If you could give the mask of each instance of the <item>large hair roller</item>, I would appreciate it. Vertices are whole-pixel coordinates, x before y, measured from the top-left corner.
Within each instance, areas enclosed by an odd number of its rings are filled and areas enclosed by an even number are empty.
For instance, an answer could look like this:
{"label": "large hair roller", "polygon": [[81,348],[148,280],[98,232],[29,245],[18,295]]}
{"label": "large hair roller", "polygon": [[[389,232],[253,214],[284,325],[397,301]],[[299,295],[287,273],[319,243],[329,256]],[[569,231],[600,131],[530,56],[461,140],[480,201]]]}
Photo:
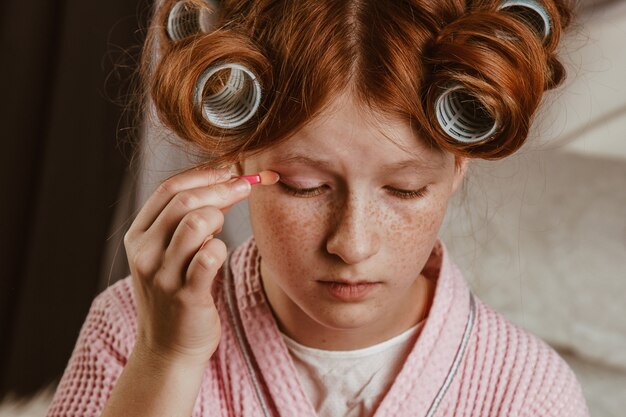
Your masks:
{"label": "large hair roller", "polygon": [[455,85],[445,90],[437,99],[435,106],[435,111],[437,120],[444,132],[454,140],[465,143],[475,143],[487,139],[496,132],[498,125],[496,118],[491,115],[480,101],[472,95],[470,91],[459,85]]}
{"label": "large hair roller", "polygon": [[223,63],[209,67],[202,73],[197,82],[195,92],[195,104],[209,123],[220,128],[231,129],[242,125],[252,118],[258,110],[262,93],[260,84],[255,74],[243,65],[235,63]]}
{"label": "large hair roller", "polygon": [[552,27],[550,16],[545,7],[539,2],[535,0],[505,0],[498,6],[498,10],[513,14],[517,18],[524,22],[529,26],[539,35],[541,40],[545,42],[549,37],[551,33],[551,25]]}
{"label": "large hair roller", "polygon": [[168,13],[166,30],[169,37],[172,41],[177,42],[186,38],[202,33],[207,33],[213,30],[215,25],[215,14],[218,9],[218,3],[214,0],[182,0],[175,3]]}
{"label": "large hair roller", "polygon": [[[508,106],[495,106],[485,104],[483,87],[469,85],[459,79],[442,84],[444,90],[435,96],[433,109],[439,126],[450,140],[463,144],[480,144],[506,131],[510,131],[507,120],[507,126],[502,125],[502,118],[510,120]],[[544,6],[537,0],[503,0],[496,10],[514,18],[517,24],[508,23],[512,33],[506,34],[496,27],[505,25],[506,20],[497,21],[493,15],[483,21],[479,15],[472,17],[462,23],[458,22],[457,29],[475,33],[477,37],[485,32],[485,44],[489,46],[489,32],[493,33],[504,42],[499,46],[508,48],[511,52],[503,57],[501,62],[506,65],[524,64],[525,60],[521,59],[515,63],[505,60],[522,53],[514,50],[523,46],[510,40],[521,39],[521,32],[525,27],[533,30],[537,35],[538,47],[550,37],[551,31],[550,17]],[[457,77],[464,78],[467,73],[468,79],[475,78],[473,65],[478,65],[476,71],[480,72],[484,70],[479,63],[468,58],[458,69]],[[469,56],[470,51],[452,41],[448,50],[448,57]],[[500,77],[491,80],[495,85],[502,86],[506,85],[510,88],[516,84],[509,80],[504,80]],[[546,61],[543,52],[534,51],[540,54],[532,62]],[[481,55],[476,55],[474,50],[473,59],[481,59]],[[521,93],[516,93],[510,97],[522,97]],[[537,77],[539,85],[545,85]],[[492,61],[483,60],[487,65]],[[507,94],[503,91],[495,94]],[[459,29],[462,25],[466,25],[463,29]],[[507,114],[498,114],[503,111]],[[499,98],[498,103],[503,103]],[[490,72],[492,78],[494,72]]]}

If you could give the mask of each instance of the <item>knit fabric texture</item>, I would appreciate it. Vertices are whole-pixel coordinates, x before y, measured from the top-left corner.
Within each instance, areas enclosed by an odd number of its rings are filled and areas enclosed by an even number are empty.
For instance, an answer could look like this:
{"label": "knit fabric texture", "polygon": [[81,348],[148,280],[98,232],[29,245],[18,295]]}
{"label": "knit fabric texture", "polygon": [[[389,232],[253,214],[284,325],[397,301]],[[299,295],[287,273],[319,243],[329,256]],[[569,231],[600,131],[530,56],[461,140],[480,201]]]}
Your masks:
{"label": "knit fabric texture", "polygon": [[[577,417],[589,416],[579,383],[568,365],[543,341],[509,322],[498,313],[475,297],[475,318],[464,355],[433,416],[478,416],[483,417],[528,416]],[[447,377],[462,340],[470,309],[470,291],[462,275],[450,258],[442,242],[438,240],[423,274],[438,279],[433,304],[419,336],[394,382],[376,409],[374,417],[425,416]],[[99,417],[135,343],[137,324],[136,306],[130,276],[108,288],[94,300],[46,417]],[[315,417],[315,412],[300,383],[295,368],[262,289],[259,271],[260,256],[253,237],[233,251],[230,262],[241,326],[258,371],[262,376],[260,386],[270,400],[269,407],[273,415],[285,417]],[[223,270],[216,277],[213,292],[221,319],[222,335],[218,348],[205,369],[201,387],[192,417],[260,417],[264,415],[226,306]]]}

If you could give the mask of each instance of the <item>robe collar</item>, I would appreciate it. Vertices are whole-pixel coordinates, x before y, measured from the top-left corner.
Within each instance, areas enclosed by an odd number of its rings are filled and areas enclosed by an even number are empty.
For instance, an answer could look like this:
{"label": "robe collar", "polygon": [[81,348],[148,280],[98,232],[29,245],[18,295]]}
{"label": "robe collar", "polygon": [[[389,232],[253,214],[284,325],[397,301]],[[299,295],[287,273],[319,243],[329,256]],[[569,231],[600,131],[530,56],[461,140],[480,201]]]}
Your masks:
{"label": "robe collar", "polygon": [[[388,417],[402,415],[429,415],[453,382],[455,372],[472,329],[473,319],[473,303],[470,291],[460,271],[450,258],[442,240],[437,241],[423,271],[424,275],[437,281],[433,302],[420,334],[395,380],[374,413],[374,417]],[[241,325],[257,368],[262,376],[263,391],[269,394],[272,408],[280,415],[297,415],[303,417],[316,417],[316,413],[300,383],[297,372],[277,325],[263,290],[260,278],[260,255],[253,236],[233,252],[230,262],[234,284],[234,292]]]}

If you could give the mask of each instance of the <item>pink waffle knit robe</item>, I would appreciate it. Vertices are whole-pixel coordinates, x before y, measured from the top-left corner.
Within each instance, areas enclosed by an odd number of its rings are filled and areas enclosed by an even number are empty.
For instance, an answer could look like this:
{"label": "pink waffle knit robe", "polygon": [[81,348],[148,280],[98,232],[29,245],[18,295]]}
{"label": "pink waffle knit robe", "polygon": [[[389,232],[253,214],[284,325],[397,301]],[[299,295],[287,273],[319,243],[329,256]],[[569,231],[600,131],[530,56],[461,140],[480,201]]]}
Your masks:
{"label": "pink waffle knit robe", "polygon": [[[462,417],[548,416],[576,417],[589,415],[576,376],[556,352],[539,339],[514,325],[476,298],[475,319],[466,348],[456,372],[434,415]],[[425,416],[448,374],[462,339],[470,310],[469,289],[461,273],[451,260],[443,244],[439,240],[429,260],[429,273],[437,282],[435,297],[428,317],[420,334],[395,381],[375,411],[374,417]],[[94,300],[48,412],[47,417],[99,416],[134,346],[137,326],[136,305],[129,276],[107,289]],[[315,413],[300,383],[294,366],[261,287],[258,267],[260,258],[254,239],[250,239],[233,251],[230,263],[241,322],[262,378],[261,384],[269,397],[274,414],[284,417],[314,417]],[[214,293],[222,324],[222,337],[218,348],[205,370],[201,389],[194,407],[193,417],[264,416],[225,306],[222,271],[216,276]]]}

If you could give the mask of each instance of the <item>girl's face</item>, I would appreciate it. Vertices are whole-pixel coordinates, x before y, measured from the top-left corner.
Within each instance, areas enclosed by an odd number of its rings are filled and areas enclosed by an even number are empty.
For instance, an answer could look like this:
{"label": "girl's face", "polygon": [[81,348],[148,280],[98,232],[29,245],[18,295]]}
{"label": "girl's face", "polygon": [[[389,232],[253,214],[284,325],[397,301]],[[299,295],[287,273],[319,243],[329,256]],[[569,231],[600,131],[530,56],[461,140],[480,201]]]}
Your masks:
{"label": "girl's face", "polygon": [[[408,124],[382,116],[375,117],[361,111],[347,95],[335,100],[329,110],[315,119],[290,139],[273,148],[245,160],[241,166],[246,175],[269,169],[280,174],[280,182],[274,186],[254,188],[249,199],[251,225],[261,257],[261,272],[264,289],[282,331],[294,339],[310,346],[340,350],[366,346],[396,335],[416,324],[427,304],[425,298],[435,285],[420,274],[434,245],[450,197],[462,181],[466,164],[464,159],[456,169],[453,155],[430,148],[416,137]],[[344,285],[356,282],[368,284],[357,286]]]}

